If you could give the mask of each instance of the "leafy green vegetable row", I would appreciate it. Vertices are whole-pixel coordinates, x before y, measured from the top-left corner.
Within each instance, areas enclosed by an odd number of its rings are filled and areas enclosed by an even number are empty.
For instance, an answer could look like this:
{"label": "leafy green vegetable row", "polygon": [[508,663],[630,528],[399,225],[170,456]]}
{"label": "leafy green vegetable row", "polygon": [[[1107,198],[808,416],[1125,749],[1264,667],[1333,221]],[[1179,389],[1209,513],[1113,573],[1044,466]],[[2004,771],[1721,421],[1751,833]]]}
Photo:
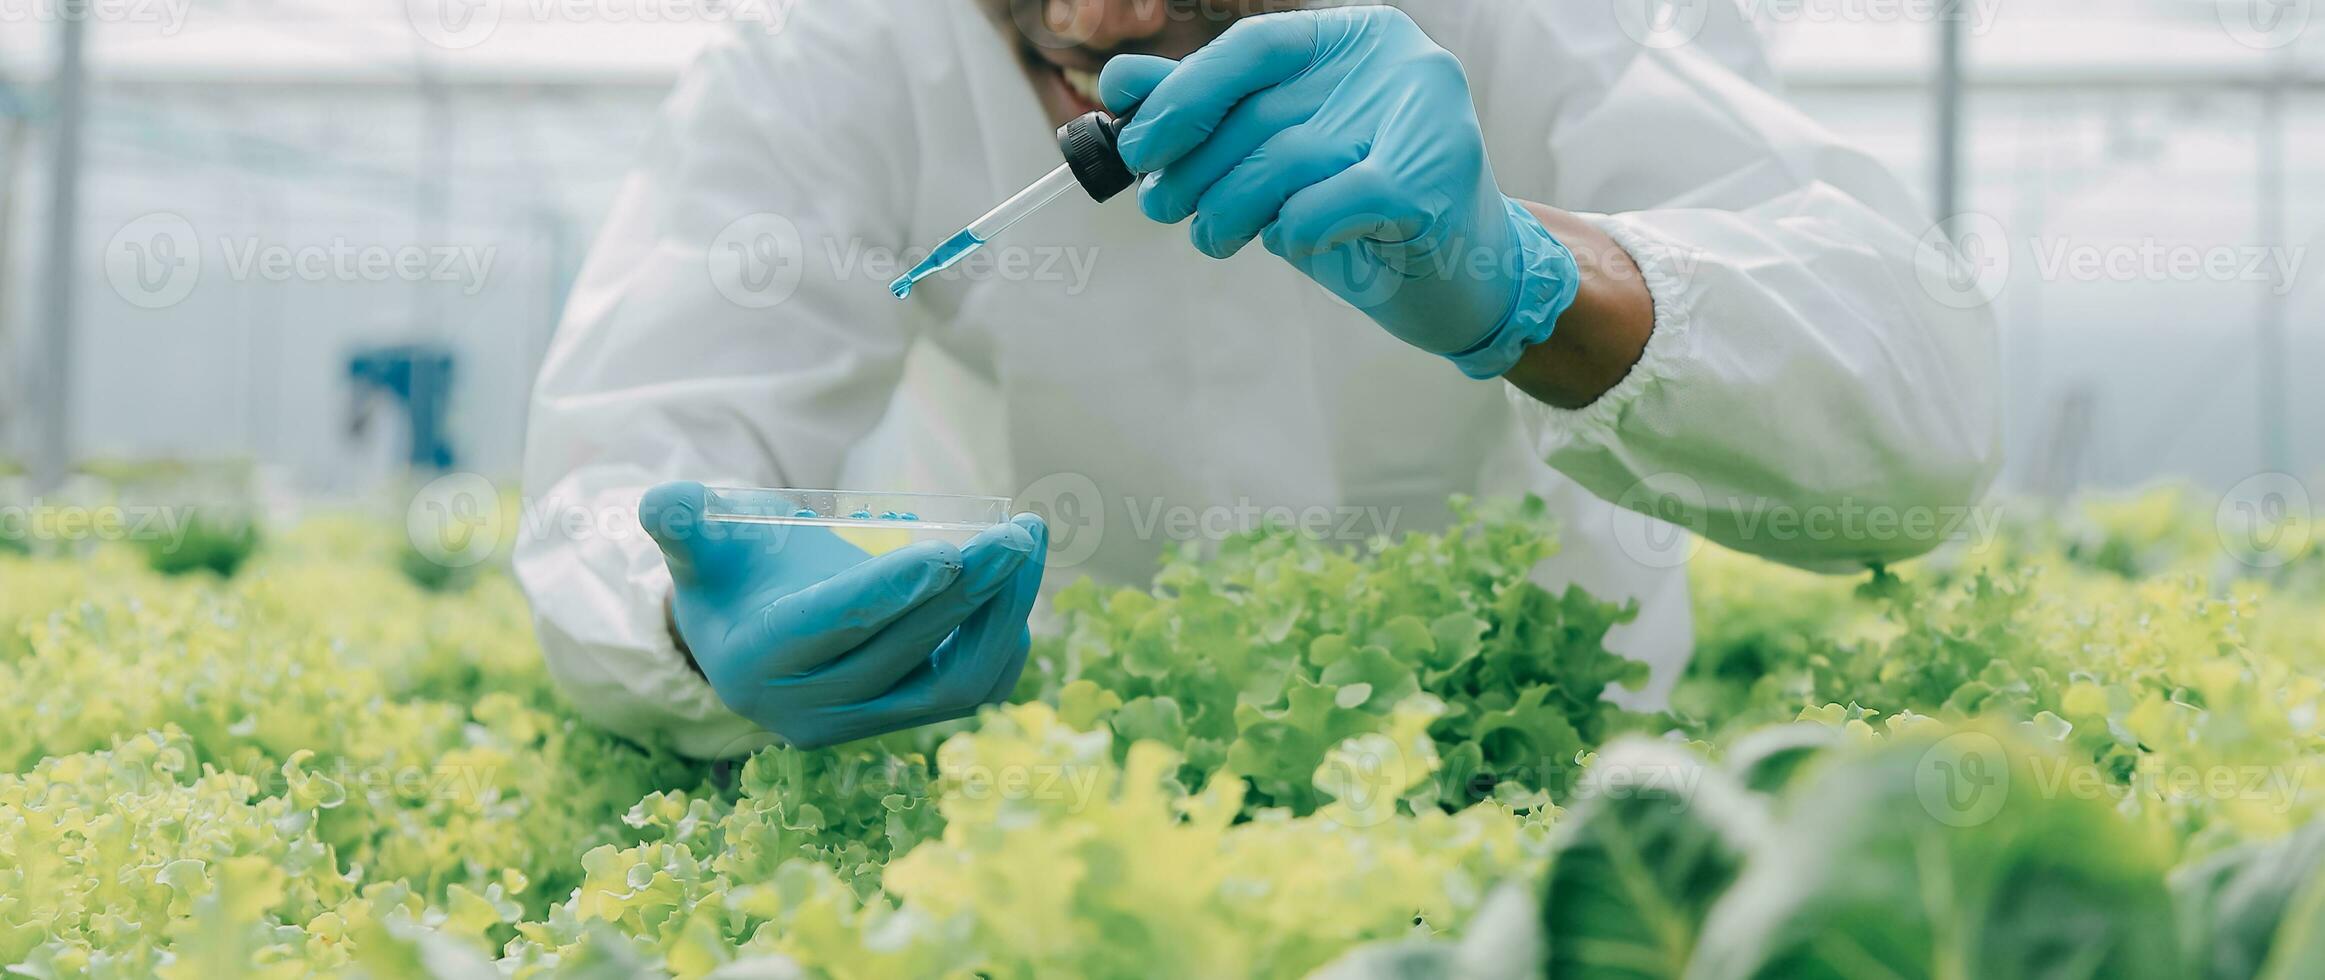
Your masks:
{"label": "leafy green vegetable row", "polygon": [[1862,581],[1817,579],[1715,551],[1697,559],[1699,655],[1668,715],[1624,713],[1596,696],[1640,675],[1603,642],[1633,611],[1527,580],[1557,543],[1538,503],[1463,504],[1457,530],[1344,551],[1278,532],[1174,557],[1149,591],[1069,588],[1013,707],[972,722],[813,752],[771,748],[740,764],[700,764],[610,738],[566,714],[532,651],[521,600],[497,573],[414,583],[396,529],[326,518],[271,535],[231,574],[160,575],[127,550],[0,560],[0,821],[0,961],[27,975],[603,975],[1366,976],[1385,971],[1668,977],[2308,976],[2319,970],[2318,803],[2325,596],[2299,562],[2263,579],[2219,576],[2184,503],[2158,497],[2018,526],[2004,542]]}

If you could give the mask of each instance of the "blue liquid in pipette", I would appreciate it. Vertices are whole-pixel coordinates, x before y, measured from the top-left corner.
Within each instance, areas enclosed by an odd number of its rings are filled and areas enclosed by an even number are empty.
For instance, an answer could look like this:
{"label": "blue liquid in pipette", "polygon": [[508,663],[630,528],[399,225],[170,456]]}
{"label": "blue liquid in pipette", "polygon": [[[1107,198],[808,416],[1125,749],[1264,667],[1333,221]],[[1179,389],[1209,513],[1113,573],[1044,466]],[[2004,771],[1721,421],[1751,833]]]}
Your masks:
{"label": "blue liquid in pipette", "polygon": [[909,273],[895,280],[891,285],[891,292],[900,300],[908,298],[917,283],[960,262],[986,243],[971,232],[964,230],[937,246],[927,258]]}

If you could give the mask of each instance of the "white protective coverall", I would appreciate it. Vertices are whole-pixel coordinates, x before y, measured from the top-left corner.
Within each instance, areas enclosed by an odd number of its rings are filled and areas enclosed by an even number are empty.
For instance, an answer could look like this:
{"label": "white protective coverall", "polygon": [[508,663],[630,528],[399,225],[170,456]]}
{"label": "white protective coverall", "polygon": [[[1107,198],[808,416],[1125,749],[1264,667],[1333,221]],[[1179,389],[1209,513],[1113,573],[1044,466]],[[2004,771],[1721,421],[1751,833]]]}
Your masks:
{"label": "white protective coverall", "polygon": [[1804,567],[1841,571],[1927,549],[1898,528],[1959,516],[1991,482],[1999,440],[1990,314],[1934,286],[1928,219],[1894,176],[1775,96],[1754,30],[1729,3],[1714,3],[1692,42],[1660,48],[1635,41],[1612,4],[1529,0],[1414,0],[1400,6],[1466,65],[1503,192],[1583,214],[1634,255],[1656,304],[1653,338],[1626,379],[1582,411],[1558,410],[1404,345],[1261,248],[1215,262],[1129,201],[1064,200],[1008,234],[973,276],[931,281],[901,304],[884,287],[900,265],[1058,163],[1054,137],[1009,33],[971,0],[801,0],[778,32],[746,25],[710,48],[679,83],[587,262],[534,392],[524,478],[531,507],[587,520],[528,522],[514,558],[553,674],[580,710],[621,734],[707,756],[762,744],[675,652],[662,613],[669,575],[633,513],[644,489],[670,479],[743,486],[854,487],[1021,495],[1053,522],[1049,587],[1086,575],[1143,584],[1161,550],[1190,535],[1207,539],[1275,512],[1347,540],[1440,527],[1449,494],[1541,494],[1563,521],[1564,550],[1537,577],[1644,607],[1609,645],[1654,667],[1649,689],[1617,699],[1650,706],[1664,699],[1691,646],[1683,535],[1611,502],[1647,507],[1714,540]]}

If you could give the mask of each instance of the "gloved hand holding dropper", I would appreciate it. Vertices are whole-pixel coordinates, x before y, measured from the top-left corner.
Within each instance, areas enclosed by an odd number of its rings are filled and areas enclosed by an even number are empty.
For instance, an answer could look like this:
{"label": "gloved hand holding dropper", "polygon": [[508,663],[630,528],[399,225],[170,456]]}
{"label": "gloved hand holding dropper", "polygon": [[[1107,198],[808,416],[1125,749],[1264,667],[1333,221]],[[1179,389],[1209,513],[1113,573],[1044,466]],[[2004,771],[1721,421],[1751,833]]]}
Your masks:
{"label": "gloved hand holding dropper", "polygon": [[1122,55],[1108,62],[1100,82],[1110,110],[1133,117],[1119,131],[1118,149],[1127,168],[1145,175],[1139,201],[1149,218],[1171,224],[1193,218],[1192,241],[1206,255],[1226,259],[1256,240],[1409,344],[1448,358],[1474,379],[1507,373],[1528,348],[1549,338],[1559,318],[1575,301],[1581,278],[1573,255],[1524,206],[1502,194],[1494,179],[1463,67],[1398,9],[1369,7],[1274,14],[1244,20],[1182,62],[1144,55]]}
{"label": "gloved hand holding dropper", "polygon": [[1183,62],[1146,55],[1121,55],[1108,62],[1099,85],[1118,119],[1094,112],[1058,130],[1066,163],[933,249],[929,258],[890,286],[900,300],[921,280],[951,266],[1009,227],[1078,187],[1103,203],[1145,174],[1139,201],[1147,215],[1166,224],[1194,218],[1194,245],[1212,258],[1229,259],[1255,239],[1406,342],[1449,359],[1473,379],[1508,374],[1528,349],[1547,340],[1578,295],[1582,277],[1572,254],[1523,204],[1502,194],[1495,182],[1463,67],[1402,12],[1391,7],[1274,13],[1239,22]]}

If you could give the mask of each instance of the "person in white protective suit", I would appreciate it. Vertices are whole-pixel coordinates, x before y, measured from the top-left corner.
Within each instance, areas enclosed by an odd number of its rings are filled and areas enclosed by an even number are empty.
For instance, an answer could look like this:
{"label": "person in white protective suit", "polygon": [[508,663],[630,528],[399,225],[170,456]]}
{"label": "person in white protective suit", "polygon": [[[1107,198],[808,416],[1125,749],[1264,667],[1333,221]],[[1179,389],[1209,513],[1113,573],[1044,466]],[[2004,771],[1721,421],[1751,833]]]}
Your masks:
{"label": "person in white protective suit", "polygon": [[[1022,668],[1036,589],[1086,575],[1141,584],[1163,549],[1289,515],[1345,541],[1442,527],[1450,495],[1541,495],[1562,521],[1563,550],[1536,577],[1643,607],[1608,645],[1652,666],[1645,688],[1608,695],[1637,706],[1663,702],[1691,644],[1682,532],[1814,570],[1843,571],[1926,552],[1991,482],[1999,441],[1989,312],[1948,292],[1924,237],[1933,226],[1898,180],[1775,95],[1751,25],[1725,2],[1679,7],[1703,19],[1644,28],[1620,2],[1421,0],[1387,5],[1153,0],[800,0],[777,31],[745,25],[711,47],[681,80],[586,264],[535,390],[524,480],[536,504],[638,516],[645,532],[581,534],[547,522],[520,541],[514,562],[552,672],[579,710],[616,732],[700,756],[732,755],[776,737],[816,746],[961,716],[1010,694]],[[1015,495],[1036,511],[959,547],[925,544],[866,559],[841,541],[799,537],[779,549],[704,532],[702,486],[842,486]],[[1101,106],[1127,117],[1119,155],[1145,178],[1132,201],[1063,200],[900,303],[885,286],[933,244],[1060,162],[1055,127]]]}

